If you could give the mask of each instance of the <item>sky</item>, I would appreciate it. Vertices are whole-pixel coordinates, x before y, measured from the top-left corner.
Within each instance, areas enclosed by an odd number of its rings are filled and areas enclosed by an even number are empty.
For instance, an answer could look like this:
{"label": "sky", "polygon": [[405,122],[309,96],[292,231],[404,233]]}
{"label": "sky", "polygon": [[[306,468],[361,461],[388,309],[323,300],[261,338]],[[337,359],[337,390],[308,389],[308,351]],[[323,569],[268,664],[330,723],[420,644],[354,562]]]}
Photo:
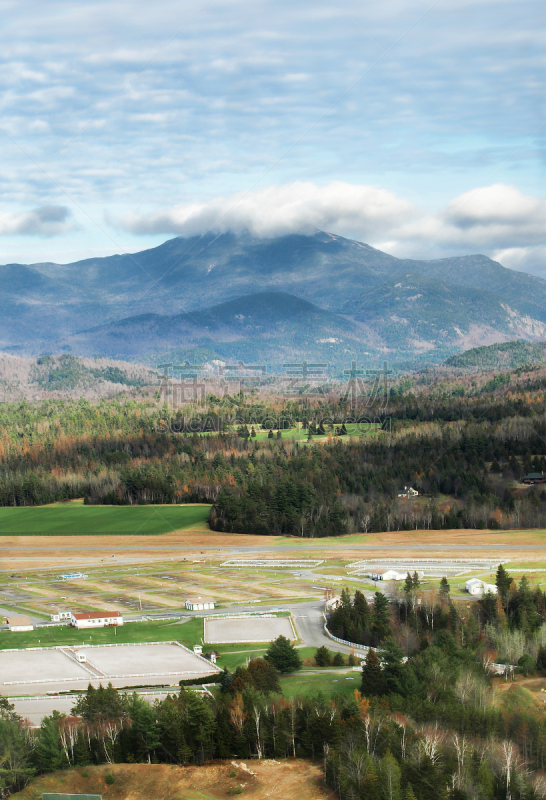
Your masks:
{"label": "sky", "polygon": [[88,257],[143,250],[174,236],[231,230],[266,236],[324,230],[360,240],[399,257],[425,259],[480,252],[508,266],[546,278],[546,209],[544,197],[545,79],[545,7],[542,2],[505,0],[382,0],[378,2],[310,0],[154,0],[47,0],[0,0],[2,23],[0,27],[0,263],[49,261],[65,263]]}

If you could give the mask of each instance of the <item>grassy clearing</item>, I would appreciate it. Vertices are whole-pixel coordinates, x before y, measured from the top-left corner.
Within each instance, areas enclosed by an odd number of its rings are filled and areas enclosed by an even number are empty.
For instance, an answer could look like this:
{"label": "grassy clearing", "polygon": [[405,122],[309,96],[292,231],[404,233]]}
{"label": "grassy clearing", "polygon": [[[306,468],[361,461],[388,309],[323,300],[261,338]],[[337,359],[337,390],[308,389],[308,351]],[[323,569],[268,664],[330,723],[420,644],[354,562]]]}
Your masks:
{"label": "grassy clearing", "polygon": [[[381,429],[381,425],[377,423],[369,423],[353,424],[349,423],[346,425],[347,435],[340,438],[342,440],[357,436],[376,435]],[[308,431],[299,426],[296,428],[285,429],[281,431],[283,440],[290,441],[307,442],[308,438]],[[251,437],[252,440],[261,442],[269,439],[269,430],[263,430],[258,427],[253,427],[256,435]],[[328,432],[323,435],[318,434],[312,436],[312,441],[324,442],[328,440]],[[208,431],[197,434],[200,436],[218,436],[218,432],[214,431]],[[239,426],[231,426],[230,433],[236,432]],[[277,429],[273,428],[274,433],[273,440],[277,440]],[[332,431],[329,435],[333,438],[337,438]],[[249,432],[253,426],[248,425]]]}
{"label": "grassy clearing", "polygon": [[88,506],[72,503],[59,503],[50,505],[37,507],[0,507],[0,535],[39,536],[62,535],[154,535],[189,529],[208,530],[207,521],[211,505],[125,506]]}
{"label": "grassy clearing", "polygon": [[311,675],[292,675],[281,677],[280,681],[284,697],[289,698],[297,696],[304,697],[314,696],[320,693],[329,696],[340,694],[348,696],[353,694],[356,689],[360,689],[360,673],[355,672],[350,675],[331,673],[319,673]]}
{"label": "grassy clearing", "polygon": [[42,628],[33,631],[23,632],[0,631],[0,650],[15,648],[19,649],[31,647],[49,647],[67,645],[77,645],[84,642],[88,644],[113,644],[156,642],[175,640],[186,646],[191,647],[195,644],[200,644],[203,636],[203,619],[193,618],[182,624],[165,621],[134,623],[126,623],[123,627],[94,630],[90,633],[86,630],[79,631],[69,626]]}

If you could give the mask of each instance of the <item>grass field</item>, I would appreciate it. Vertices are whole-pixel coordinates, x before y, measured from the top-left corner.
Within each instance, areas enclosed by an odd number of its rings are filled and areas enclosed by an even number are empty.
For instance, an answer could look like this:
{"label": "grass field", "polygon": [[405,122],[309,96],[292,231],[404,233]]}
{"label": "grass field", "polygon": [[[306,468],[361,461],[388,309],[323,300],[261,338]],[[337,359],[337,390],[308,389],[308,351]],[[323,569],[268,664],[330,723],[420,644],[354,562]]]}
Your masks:
{"label": "grass field", "polygon": [[[375,435],[381,430],[381,425],[377,423],[371,423],[351,424],[346,424],[347,436],[341,436],[340,441],[345,440],[349,437],[369,435]],[[300,442],[307,442],[308,438],[308,431],[300,427],[282,430],[282,439],[288,441],[294,440]],[[269,439],[269,430],[263,430],[258,427],[254,427],[256,435],[252,440],[260,442]],[[312,441],[318,441],[319,442],[328,440],[328,432],[324,435],[317,434],[312,437]],[[200,436],[215,436],[219,434],[213,431],[199,433]],[[238,426],[232,426],[231,432],[236,431]],[[276,429],[273,429],[275,440],[277,437]],[[249,431],[252,430],[252,426],[248,425]]]}
{"label": "grass field", "polygon": [[360,672],[356,672],[347,674],[341,673],[319,673],[311,675],[307,674],[301,675],[296,674],[280,678],[283,697],[288,698],[297,696],[304,697],[314,696],[321,693],[329,697],[337,694],[352,695],[356,689],[360,689]]}
{"label": "grass field", "polygon": [[183,623],[178,623],[169,621],[139,622],[128,623],[118,628],[110,627],[91,631],[76,629],[70,626],[42,628],[26,632],[0,631],[0,650],[16,648],[21,649],[31,647],[47,647],[67,645],[90,644],[119,644],[141,642],[177,641],[188,647],[201,643],[203,635],[203,619],[193,618]]}
{"label": "grass field", "polygon": [[210,505],[188,505],[182,507],[178,505],[144,506],[87,506],[82,503],[57,503],[51,505],[35,507],[0,507],[0,535],[36,536],[65,535],[131,535],[135,536],[165,534],[175,531],[196,529],[206,530]]}

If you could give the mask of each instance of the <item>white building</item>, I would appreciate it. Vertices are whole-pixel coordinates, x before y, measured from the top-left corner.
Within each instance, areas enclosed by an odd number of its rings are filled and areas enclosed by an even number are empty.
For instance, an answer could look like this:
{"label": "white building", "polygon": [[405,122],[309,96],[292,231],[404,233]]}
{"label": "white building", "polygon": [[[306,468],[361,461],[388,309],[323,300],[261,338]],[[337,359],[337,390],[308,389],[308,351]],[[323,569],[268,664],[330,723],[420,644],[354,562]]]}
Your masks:
{"label": "white building", "polygon": [[476,596],[480,596],[489,592],[496,594],[497,592],[497,586],[493,584],[488,584],[481,580],[476,578],[472,578],[467,581],[465,585],[467,591],[472,595]]}
{"label": "white building", "polygon": [[424,572],[419,570],[413,570],[400,571],[389,568],[390,569],[374,569],[370,571],[369,576],[372,580],[379,581],[404,581],[409,573],[412,577],[415,571],[420,581],[424,578]]}
{"label": "white building", "polygon": [[15,617],[7,617],[6,620],[10,631],[18,632],[27,631],[32,631],[34,628],[29,617],[27,616],[19,616]]}
{"label": "white building", "polygon": [[215,602],[213,598],[197,596],[198,597],[193,597],[187,598],[185,602],[185,606],[187,610],[197,611],[206,610],[213,610],[215,607]]}
{"label": "white building", "polygon": [[63,611],[57,610],[51,614],[51,622],[57,622],[66,620],[70,621],[72,615],[70,611]]}
{"label": "white building", "polygon": [[338,595],[332,597],[325,601],[325,607],[327,611],[332,611],[338,608],[341,602],[341,597]]}
{"label": "white building", "polygon": [[83,629],[96,628],[110,626],[119,626],[124,624],[122,615],[118,612],[108,611],[96,612],[71,613],[70,625],[79,629]]}
{"label": "white building", "polygon": [[397,494],[398,498],[410,498],[417,497],[420,493],[412,487],[404,486],[404,489],[399,490]]}

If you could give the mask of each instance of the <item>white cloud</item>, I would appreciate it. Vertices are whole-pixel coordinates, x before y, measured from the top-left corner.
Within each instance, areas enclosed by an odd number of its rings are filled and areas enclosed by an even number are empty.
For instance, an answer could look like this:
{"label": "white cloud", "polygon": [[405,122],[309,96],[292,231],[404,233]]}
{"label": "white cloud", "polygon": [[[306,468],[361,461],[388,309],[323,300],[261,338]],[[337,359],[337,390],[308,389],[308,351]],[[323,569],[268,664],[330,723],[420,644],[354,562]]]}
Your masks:
{"label": "white cloud", "polygon": [[70,212],[66,207],[57,205],[44,205],[30,211],[22,212],[0,212],[0,235],[4,236],[15,235],[25,235],[49,237],[66,233],[74,228],[73,223],[70,218]]}
{"label": "white cloud", "polygon": [[297,232],[308,233],[318,229],[334,230],[358,230],[364,238],[397,228],[409,217],[413,217],[418,212],[410,203],[377,186],[356,185],[335,181],[321,188],[310,182],[297,182],[214,199],[207,203],[182,204],[162,212],[152,212],[148,214],[129,214],[118,221],[119,226],[133,233],[172,233],[184,235],[193,235],[211,231],[223,232],[229,230],[240,232],[246,231],[258,236],[274,236]]}
{"label": "white cloud", "polygon": [[509,268],[530,273],[546,279],[546,244],[527,247],[516,247],[498,250],[491,254],[493,258]]}
{"label": "white cloud", "polygon": [[[541,258],[539,245],[546,244],[545,200],[524,194],[512,186],[498,184],[469,191],[455,198],[444,208],[435,213],[430,213],[378,186],[358,185],[335,181],[321,188],[310,182],[297,182],[214,199],[205,203],[180,204],[160,212],[128,214],[116,220],[111,218],[113,224],[135,234],[175,234],[191,236],[209,231],[247,231],[258,236],[275,236],[290,233],[308,233],[319,229],[350,235],[401,256],[412,257],[414,251],[427,245],[434,255],[445,255],[454,252],[504,252],[513,263],[525,264],[527,257]],[[419,257],[432,257],[427,252]]]}

